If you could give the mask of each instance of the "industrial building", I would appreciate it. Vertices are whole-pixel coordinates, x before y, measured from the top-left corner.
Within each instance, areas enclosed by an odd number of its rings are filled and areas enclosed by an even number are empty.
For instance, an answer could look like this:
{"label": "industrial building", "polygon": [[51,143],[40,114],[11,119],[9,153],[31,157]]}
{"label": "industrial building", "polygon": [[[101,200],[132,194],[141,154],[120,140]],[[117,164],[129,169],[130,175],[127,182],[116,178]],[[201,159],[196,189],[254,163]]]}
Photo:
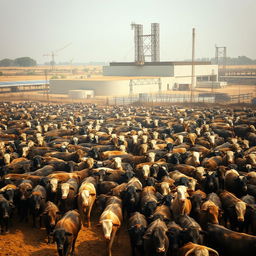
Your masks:
{"label": "industrial building", "polygon": [[[213,65],[209,62],[188,62],[184,61],[178,62],[164,62],[160,61],[159,23],[151,23],[151,34],[143,35],[143,25],[133,23],[132,28],[134,31],[134,42],[135,58],[134,62],[113,62],[103,68],[103,76],[99,78],[93,78],[73,80],[62,79],[50,80],[50,93],[63,94],[68,94],[70,90],[89,90],[93,91],[95,96],[125,96],[143,93],[156,93],[171,90],[186,90],[190,89],[192,85],[202,87],[220,87],[224,85],[218,82],[218,65]],[[191,77],[192,65],[194,70],[193,83]]]}

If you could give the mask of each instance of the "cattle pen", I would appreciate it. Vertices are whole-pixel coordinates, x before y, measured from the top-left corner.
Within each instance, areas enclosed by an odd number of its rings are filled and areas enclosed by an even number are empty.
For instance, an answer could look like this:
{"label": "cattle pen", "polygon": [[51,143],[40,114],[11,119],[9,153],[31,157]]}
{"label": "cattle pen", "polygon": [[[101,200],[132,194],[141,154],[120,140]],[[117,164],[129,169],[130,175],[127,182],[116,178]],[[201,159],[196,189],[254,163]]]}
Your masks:
{"label": "cattle pen", "polygon": [[[211,196],[212,200],[218,196],[224,206],[213,205],[217,210],[208,221],[214,223],[209,232],[212,236],[217,232],[235,232],[237,238],[243,230],[254,237],[256,231],[246,215],[238,216],[247,226],[242,227],[233,220],[232,212],[228,210],[230,205],[237,208],[240,215],[245,204],[243,196],[248,193],[251,198],[255,196],[254,174],[255,170],[256,120],[255,108],[248,104],[224,105],[206,101],[198,102],[190,102],[188,96],[178,96],[189,100],[177,104],[169,100],[170,96],[155,95],[157,100],[160,96],[164,100],[145,101],[140,104],[136,101],[131,104],[98,104],[94,102],[53,102],[47,101],[47,95],[42,94],[44,101],[40,102],[17,99],[12,102],[8,100],[0,103],[1,121],[0,144],[1,194],[12,202],[13,214],[8,215],[11,221],[8,232],[2,227],[0,246],[3,250],[0,255],[22,255],[42,256],[57,255],[56,244],[47,244],[48,240],[45,225],[39,226],[39,218],[44,212],[44,208],[39,208],[41,212],[36,216],[36,227],[33,226],[33,211],[32,195],[38,195],[38,189],[46,190],[47,197],[40,199],[55,201],[60,219],[69,209],[80,209],[77,205],[78,201],[75,197],[82,182],[95,182],[96,200],[91,213],[91,226],[82,226],[75,245],[75,254],[79,256],[86,252],[92,256],[105,255],[106,249],[106,237],[101,218],[106,203],[105,199],[122,201],[124,216],[114,223],[115,228],[119,224],[119,242],[114,240],[111,250],[113,256],[132,255],[133,245],[130,245],[130,238],[129,217],[137,210],[146,218],[148,231],[141,242],[148,244],[151,238],[149,234],[154,225],[160,225],[165,235],[171,241],[170,233],[163,230],[174,228],[172,221],[180,225],[188,240],[179,240],[183,246],[188,246],[184,241],[189,241],[219,252],[225,256],[230,255],[230,250],[225,247],[225,241],[220,241],[215,245],[207,233],[204,211],[214,203],[204,200]],[[26,192],[29,213],[25,211],[20,202],[23,191],[23,183],[30,188]],[[51,194],[54,179],[58,179],[56,197]],[[171,242],[169,247],[159,248],[169,253],[176,252]],[[70,188],[65,196],[73,198],[69,203],[62,198],[64,189]],[[186,215],[182,210],[182,196],[186,196]],[[229,221],[225,221],[220,214],[219,208],[228,215]],[[15,198],[10,199],[8,191],[17,190]],[[191,237],[187,221],[196,229]],[[199,208],[195,206],[199,197],[204,197]],[[243,245],[243,250],[248,250],[249,246]],[[130,193],[136,193],[131,201]],[[238,177],[240,183],[233,182]],[[223,188],[229,191],[222,193]],[[196,214],[203,214],[200,218]]]}

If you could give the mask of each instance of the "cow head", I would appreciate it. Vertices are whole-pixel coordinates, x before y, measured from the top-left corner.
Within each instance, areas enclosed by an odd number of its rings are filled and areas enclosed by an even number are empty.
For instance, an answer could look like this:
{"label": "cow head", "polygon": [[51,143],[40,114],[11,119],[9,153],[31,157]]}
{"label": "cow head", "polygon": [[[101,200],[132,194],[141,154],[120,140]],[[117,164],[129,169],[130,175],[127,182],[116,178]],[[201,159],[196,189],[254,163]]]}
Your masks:
{"label": "cow head", "polygon": [[21,183],[19,186],[19,190],[18,188],[19,193],[20,197],[19,195],[20,200],[27,200],[31,195],[32,191],[32,187],[31,183],[25,182]]}
{"label": "cow head", "polygon": [[246,193],[247,189],[247,184],[248,182],[247,177],[243,176],[238,176],[234,181],[234,182],[236,185],[238,191],[240,191],[244,194]]}
{"label": "cow head", "polygon": [[49,210],[44,211],[42,215],[43,215],[45,219],[46,217],[48,224],[49,222],[51,233],[56,225],[57,221],[60,217],[60,212],[57,210],[53,209],[49,209]]}
{"label": "cow head", "polygon": [[144,215],[148,217],[153,215],[154,212],[157,206],[157,201],[152,201],[154,200],[146,202],[146,204],[142,207],[142,211]]}
{"label": "cow head", "polygon": [[148,165],[144,165],[143,164],[142,169],[143,178],[146,179],[150,176],[150,166]]}
{"label": "cow head", "polygon": [[68,183],[62,183],[61,186],[61,191],[62,199],[66,199],[68,196],[70,189],[70,184]]}
{"label": "cow head", "polygon": [[59,180],[57,178],[53,178],[49,180],[50,184],[51,191],[54,193],[56,193],[58,185]]}
{"label": "cow head", "polygon": [[199,156],[200,158],[200,152],[193,151],[192,153],[192,157],[193,161],[194,162],[196,166],[200,165],[200,161]]}
{"label": "cow head", "polygon": [[81,192],[81,196],[83,201],[82,203],[84,207],[88,207],[89,206],[90,192],[89,190],[84,190]]}
{"label": "cow head", "polygon": [[198,244],[202,244],[202,239],[203,241],[202,234],[202,233],[200,229],[196,228],[186,228],[181,232],[182,238],[183,243],[194,242],[192,243]]}
{"label": "cow head", "polygon": [[166,253],[166,252],[168,248],[166,248],[166,232],[167,230],[157,226],[152,233],[152,239],[154,248],[157,254],[158,253]]}
{"label": "cow head", "polygon": [[65,231],[65,229],[55,229],[53,232],[53,238],[57,245],[57,249],[60,256],[64,256],[64,248],[65,242],[66,244],[71,236],[72,238],[72,233]]}
{"label": "cow head", "polygon": [[180,202],[185,202],[187,190],[187,187],[183,185],[179,185],[178,187],[177,185],[177,197]]}
{"label": "cow head", "polygon": [[119,157],[115,157],[114,160],[114,168],[119,169],[117,168],[122,168],[122,159]]}
{"label": "cow head", "polygon": [[146,226],[145,228],[144,226],[140,224],[135,224],[137,225],[131,226],[128,230],[129,234],[131,238],[137,247],[138,246],[142,246],[143,244],[143,236],[146,230]]}
{"label": "cow head", "polygon": [[172,228],[168,228],[167,236],[168,236],[170,243],[170,247],[173,251],[177,251],[180,246],[181,248],[182,242],[182,237],[181,233],[182,229],[178,227],[170,227]]}
{"label": "cow head", "polygon": [[156,156],[155,152],[149,152],[148,155],[149,162],[154,162],[155,160],[155,154]]}
{"label": "cow head", "polygon": [[113,221],[110,219],[103,219],[105,220],[101,220],[100,222],[102,225],[103,232],[104,236],[107,240],[110,240],[113,227]]}
{"label": "cow head", "polygon": [[229,164],[233,164],[234,162],[234,152],[232,151],[227,151],[226,154],[227,163]]}
{"label": "cow head", "polygon": [[8,153],[6,153],[2,156],[4,157],[4,161],[5,165],[6,165],[10,164],[11,160],[11,155]]}
{"label": "cow head", "polygon": [[168,195],[171,191],[170,188],[170,184],[167,182],[161,182],[160,185],[160,191],[163,196],[164,196]]}
{"label": "cow head", "polygon": [[206,214],[207,216],[207,221],[214,224],[219,224],[219,223],[218,219],[220,210],[219,210],[218,206],[216,206],[213,202],[209,201],[207,201],[203,203],[201,207],[202,212]]}
{"label": "cow head", "polygon": [[126,171],[126,172],[122,174],[121,179],[122,182],[127,182],[135,176],[135,173],[133,171],[129,170],[130,171]]}
{"label": "cow head", "polygon": [[235,209],[237,216],[237,220],[240,222],[244,222],[244,218],[246,210],[246,203],[242,201],[238,201],[235,205]]}

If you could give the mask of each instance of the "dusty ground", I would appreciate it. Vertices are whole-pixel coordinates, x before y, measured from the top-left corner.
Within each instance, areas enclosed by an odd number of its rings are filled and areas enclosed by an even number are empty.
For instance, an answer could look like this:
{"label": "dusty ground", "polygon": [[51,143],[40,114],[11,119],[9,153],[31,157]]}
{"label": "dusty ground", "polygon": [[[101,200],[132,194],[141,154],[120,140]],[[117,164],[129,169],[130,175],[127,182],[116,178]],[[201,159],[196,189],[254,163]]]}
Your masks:
{"label": "dusty ground", "polygon": [[71,66],[55,66],[53,71],[50,66],[46,66],[26,67],[0,67],[0,82],[16,81],[39,80],[44,80],[46,79],[45,75],[45,71],[47,71],[47,79],[50,79],[54,77],[71,79],[78,79],[82,77],[86,77],[88,75],[92,76],[101,75],[102,71],[102,67],[100,66],[70,65]]}
{"label": "dusty ground", "polygon": [[[43,92],[19,92],[15,93],[10,93],[0,94],[0,101],[10,101],[11,99],[14,101],[29,101],[27,100],[36,101],[48,102],[47,94]],[[106,97],[97,97],[92,99],[78,100],[70,99],[67,95],[59,94],[61,95],[53,94],[49,94],[49,102],[62,103],[73,103],[78,102],[89,103],[106,104],[107,100]],[[220,92],[221,93],[227,93],[230,95],[234,95],[252,93],[254,98],[256,95],[256,86],[248,85],[229,85],[225,88],[219,89],[214,89],[215,94],[216,93]],[[168,91],[163,93],[178,95],[176,94],[186,95],[190,95],[190,91]],[[212,92],[211,89],[207,89],[202,88],[194,90],[194,95],[195,95],[199,94],[197,93]]]}
{"label": "dusty ground", "polygon": [[[32,223],[25,224],[23,223],[21,224],[14,220],[13,226],[10,229],[10,233],[5,235],[0,235],[0,256],[57,256],[56,244],[47,245],[46,232],[44,228],[40,229],[32,228]],[[83,227],[79,234],[76,244],[76,256],[88,255],[89,256],[101,256],[106,255],[106,243],[104,238],[102,234],[102,228],[98,224],[98,217],[94,217],[92,221],[92,228]],[[128,234],[125,229],[125,224],[121,227],[119,241],[114,241],[112,252],[113,256],[130,255],[130,246]]]}

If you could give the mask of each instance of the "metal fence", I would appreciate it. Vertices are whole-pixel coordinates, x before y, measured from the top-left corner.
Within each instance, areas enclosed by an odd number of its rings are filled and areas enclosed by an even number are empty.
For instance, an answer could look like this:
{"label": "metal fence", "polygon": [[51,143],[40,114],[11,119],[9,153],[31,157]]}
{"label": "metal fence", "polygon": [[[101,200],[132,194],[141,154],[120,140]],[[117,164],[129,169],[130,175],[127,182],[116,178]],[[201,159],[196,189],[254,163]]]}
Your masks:
{"label": "metal fence", "polygon": [[246,102],[248,103],[249,101],[250,103],[253,97],[253,93],[248,93],[246,94],[230,95],[231,99],[231,102],[234,103],[239,103],[243,102],[242,103]]}
{"label": "metal fence", "polygon": [[[131,104],[136,102],[143,103],[187,103],[191,102],[191,98],[190,95],[186,94],[179,94],[175,95],[171,94],[151,94],[153,95],[145,94],[142,94],[138,95],[123,97],[117,97],[109,98],[107,102],[111,105],[126,105]],[[197,103],[201,102],[210,103],[214,103],[215,101],[215,97],[211,96],[198,96],[196,95],[192,97],[192,102]]]}

